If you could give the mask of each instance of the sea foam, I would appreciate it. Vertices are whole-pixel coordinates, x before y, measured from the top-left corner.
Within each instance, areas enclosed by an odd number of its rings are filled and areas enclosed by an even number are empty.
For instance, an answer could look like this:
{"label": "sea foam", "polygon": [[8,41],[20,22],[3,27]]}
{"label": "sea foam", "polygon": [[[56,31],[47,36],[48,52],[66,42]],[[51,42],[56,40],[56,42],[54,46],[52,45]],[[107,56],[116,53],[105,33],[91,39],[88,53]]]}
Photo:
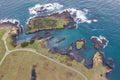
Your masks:
{"label": "sea foam", "polygon": [[67,9],[65,10],[68,11],[72,17],[73,17],[75,22],[78,23],[85,23],[83,22],[91,23],[92,21],[93,20],[88,20],[86,16],[87,15],[87,11],[83,11],[72,8]]}
{"label": "sea foam", "polygon": [[106,37],[100,35],[99,37],[95,36],[92,36],[91,39],[94,38],[96,38],[101,44],[103,39],[107,41],[106,44],[106,46],[105,44],[103,48],[105,48],[108,44],[109,42],[106,38]]}
{"label": "sea foam", "polygon": [[[29,8],[29,13],[31,14],[35,14],[33,15],[39,14],[43,12],[52,12],[53,11],[55,13],[61,13],[67,11],[69,12],[71,16],[77,24],[80,23],[85,23],[83,22],[89,23],[89,24],[93,22],[97,22],[97,19],[95,19],[91,20],[87,18],[88,10],[89,9],[84,8],[83,10],[79,10],[74,8],[66,8],[68,9],[63,8],[64,6],[58,3],[50,3],[42,5],[38,4],[33,7]],[[48,15],[50,15],[49,13]],[[64,9],[61,9],[62,8]]]}
{"label": "sea foam", "polygon": [[61,8],[64,6],[58,3],[47,3],[49,4],[40,5],[42,4],[37,4],[33,7],[29,8],[29,13],[32,14],[37,14],[41,12],[48,12],[61,9]]}
{"label": "sea foam", "polygon": [[1,19],[0,22],[0,24],[7,22],[9,22],[15,24],[17,22],[18,22],[17,26],[21,25],[20,24],[19,20],[15,19],[11,19],[5,18],[6,19]]}

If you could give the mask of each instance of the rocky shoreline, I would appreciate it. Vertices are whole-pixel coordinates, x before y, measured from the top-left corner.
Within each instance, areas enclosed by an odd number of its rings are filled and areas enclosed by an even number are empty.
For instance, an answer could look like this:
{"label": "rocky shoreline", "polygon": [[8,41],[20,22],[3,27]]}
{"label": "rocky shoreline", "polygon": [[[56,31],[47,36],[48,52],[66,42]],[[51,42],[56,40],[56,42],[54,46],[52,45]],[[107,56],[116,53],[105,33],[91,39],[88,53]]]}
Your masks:
{"label": "rocky shoreline", "polygon": [[12,46],[16,47],[17,45],[17,41],[16,43],[17,39],[17,38],[20,32],[21,34],[22,30],[22,27],[17,25],[20,23],[16,21],[15,23],[12,23],[8,21],[6,22],[0,23],[0,28],[8,28],[11,32],[11,36],[10,36],[12,41],[12,43],[11,41]]}
{"label": "rocky shoreline", "polygon": [[[111,62],[108,62],[106,65],[104,64],[104,56],[103,53],[100,52],[96,52],[96,54],[93,56],[93,65],[98,65],[98,64],[102,64],[104,68],[105,67],[106,68],[106,74],[110,73],[112,71],[112,68],[114,67],[113,64]],[[13,41],[12,41],[12,44],[14,46],[18,45],[16,44],[16,38],[19,35],[19,33],[21,33],[22,32],[22,28],[17,26],[17,23],[16,24],[10,23],[10,22],[5,22],[5,23],[0,24],[0,27],[5,27],[6,26],[6,27],[10,27],[11,28],[11,27],[16,28],[14,30],[16,30],[16,33],[12,34],[12,39]],[[77,60],[77,57],[76,57],[77,55],[74,54],[74,53],[70,52],[73,51],[68,49],[68,52],[66,53],[66,52],[62,53],[62,55],[66,55],[69,56],[71,58],[71,60]],[[84,43],[82,47],[85,46],[85,40],[77,40],[76,43],[77,41],[79,42],[80,41],[80,42],[83,41]],[[64,38],[59,41],[58,41],[58,43],[64,40]],[[73,43],[70,45],[73,46]],[[50,39],[55,37],[51,37]],[[73,47],[71,49],[73,49]],[[111,58],[110,61],[111,61]],[[10,26],[12,26],[10,27]]]}
{"label": "rocky shoreline", "polygon": [[[34,17],[30,19],[29,20],[27,24],[26,25],[26,29],[27,29],[26,33],[28,34],[37,32],[43,30],[53,30],[58,29],[56,30],[60,29],[64,29],[66,27],[70,28],[77,27],[73,24],[77,24],[76,23],[72,17],[71,16],[69,12],[67,11],[65,11],[61,13],[55,13],[50,15],[44,16],[40,16]],[[43,28],[41,25],[41,28],[36,28],[34,27],[39,27],[32,24],[37,24],[36,21],[39,23],[39,21],[42,20],[43,22],[43,23],[47,21],[48,23],[49,19],[51,19],[50,22],[51,20],[50,26],[52,22],[53,25],[52,21],[60,21],[61,22],[62,20],[63,26],[62,24],[63,27],[58,28],[60,27],[46,27],[46,24],[44,24],[40,23],[40,24],[44,26]],[[47,20],[48,18],[48,22]]]}
{"label": "rocky shoreline", "polygon": [[92,36],[91,39],[92,43],[94,44],[94,48],[98,50],[98,49],[102,49],[106,47],[108,43],[108,40],[105,38],[101,36],[97,37],[96,36]]}
{"label": "rocky shoreline", "polygon": [[94,56],[93,57],[93,65],[103,64],[101,65],[106,68],[106,74],[110,73],[112,70],[110,67],[107,67],[109,66],[104,63],[104,54],[101,52],[96,52]]}

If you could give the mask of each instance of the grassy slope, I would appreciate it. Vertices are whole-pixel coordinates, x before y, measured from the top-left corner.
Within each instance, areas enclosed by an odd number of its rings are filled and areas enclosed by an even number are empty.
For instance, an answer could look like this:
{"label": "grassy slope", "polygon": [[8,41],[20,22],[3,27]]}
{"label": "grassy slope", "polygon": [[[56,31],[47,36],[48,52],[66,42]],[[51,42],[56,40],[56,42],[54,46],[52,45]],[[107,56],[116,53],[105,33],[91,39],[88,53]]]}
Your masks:
{"label": "grassy slope", "polygon": [[3,63],[0,67],[0,80],[31,80],[31,72],[33,65],[36,65],[37,80],[84,80],[80,75],[61,66],[44,58],[35,54],[31,52],[24,52],[20,51],[22,52],[15,52],[7,56],[7,57]]}
{"label": "grassy slope", "polygon": [[[30,48],[35,49],[39,52],[51,58],[55,59],[55,60],[68,65],[69,66],[70,66],[78,70],[79,71],[80,71],[84,74],[90,79],[88,80],[107,80],[105,76],[106,70],[105,66],[104,68],[102,64],[94,65],[92,69],[88,69],[82,64],[84,63],[77,63],[79,62],[69,60],[67,56],[58,54],[52,54],[51,51],[50,53],[48,49],[46,49],[43,43],[44,43],[44,40],[38,40],[40,41],[36,41],[32,44],[30,44],[25,48]],[[20,45],[16,47],[18,48],[22,47],[20,46]],[[100,76],[101,75],[103,76]]]}
{"label": "grassy slope", "polygon": [[5,34],[7,30],[3,29],[0,29],[0,61],[4,55],[6,50],[2,39],[3,35]]}
{"label": "grassy slope", "polygon": [[12,40],[11,39],[11,34],[8,34],[7,41],[6,39],[7,45],[9,50],[13,50],[14,48],[11,44]]}
{"label": "grassy slope", "polygon": [[[81,63],[74,61],[70,61],[67,56],[58,54],[52,54],[52,53],[48,51],[49,50],[45,48],[43,42],[44,44],[44,40],[40,40],[39,42],[36,41],[34,45],[39,46],[39,48],[36,48],[38,52],[40,52],[45,55],[54,59],[60,62],[68,65],[78,70],[79,71],[80,71],[84,74],[90,79],[88,80],[107,80],[105,76],[106,70],[106,69],[102,64],[94,65],[92,69],[88,69],[84,66],[82,62]],[[100,76],[102,73],[102,77]],[[32,44],[31,47],[32,49]]]}

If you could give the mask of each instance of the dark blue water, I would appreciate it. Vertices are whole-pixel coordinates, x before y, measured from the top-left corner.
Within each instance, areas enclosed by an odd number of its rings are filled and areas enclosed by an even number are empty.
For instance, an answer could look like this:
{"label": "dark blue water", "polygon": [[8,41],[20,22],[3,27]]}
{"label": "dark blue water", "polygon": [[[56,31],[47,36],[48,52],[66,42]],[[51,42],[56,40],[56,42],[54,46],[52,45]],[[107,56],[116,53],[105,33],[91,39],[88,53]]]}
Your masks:
{"label": "dark blue water", "polygon": [[[0,0],[0,19],[8,18],[12,18],[17,19],[20,21],[21,25],[25,26],[25,24],[27,20],[30,16],[29,13],[28,8],[34,6],[34,5],[39,3],[41,4],[57,2],[64,5],[67,8],[73,8],[80,9],[87,8],[89,11],[88,15],[86,16],[90,19],[97,19],[98,21],[97,23],[85,24],[87,23],[79,24],[79,29],[66,29],[54,32],[57,34],[54,34],[55,38],[51,40],[51,44],[54,43],[53,47],[54,46],[63,47],[63,48],[65,47],[67,48],[70,44],[71,42],[75,42],[76,39],[86,39],[87,41],[87,45],[86,43],[87,48],[84,55],[88,60],[92,58],[92,57],[96,51],[92,46],[91,42],[90,41],[90,37],[94,35],[94,36],[98,36],[101,35],[106,37],[109,41],[109,42],[108,46],[104,49],[100,50],[102,51],[106,54],[105,55],[106,60],[111,57],[114,61],[115,67],[112,72],[112,73],[108,75],[108,78],[111,80],[120,80],[120,50],[119,52],[120,45],[119,40],[120,42],[120,10],[119,5],[120,7],[120,1],[118,0]],[[28,39],[35,35],[36,35],[36,34],[27,35],[23,34],[20,37],[19,35],[19,39]],[[66,37],[68,39],[66,40],[60,44],[55,44],[55,41],[62,37]]]}

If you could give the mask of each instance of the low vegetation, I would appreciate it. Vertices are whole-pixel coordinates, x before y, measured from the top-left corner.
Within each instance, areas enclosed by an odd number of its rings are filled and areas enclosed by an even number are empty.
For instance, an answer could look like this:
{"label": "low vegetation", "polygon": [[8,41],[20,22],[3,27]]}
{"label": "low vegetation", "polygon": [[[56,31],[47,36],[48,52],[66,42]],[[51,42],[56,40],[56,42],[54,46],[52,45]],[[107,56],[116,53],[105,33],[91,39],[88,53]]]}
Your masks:
{"label": "low vegetation", "polygon": [[58,20],[52,17],[38,17],[31,19],[29,23],[28,25],[27,23],[27,28],[26,26],[27,30],[28,34],[30,32],[34,32],[40,30],[54,29],[59,29],[64,28],[64,22],[62,20]]}
{"label": "low vegetation", "polygon": [[76,47],[77,49],[81,49],[85,43],[83,42],[85,41],[81,41],[79,40],[77,41],[76,42]]}
{"label": "low vegetation", "polygon": [[18,52],[14,52],[8,55],[3,63],[0,67],[0,80],[17,80],[15,79],[20,80],[32,80],[32,74],[33,66],[36,73],[34,77],[36,77],[36,80],[60,80],[58,79],[63,80],[84,80],[84,78],[80,75],[75,72],[72,71],[66,68],[51,61],[42,57],[37,55],[37,54],[30,52],[20,51]]}
{"label": "low vegetation", "polygon": [[[100,63],[97,65],[93,65],[93,68],[89,69],[87,69],[84,65],[84,60],[81,62],[77,62],[74,60],[70,60],[66,55],[62,55],[58,53],[54,54],[52,54],[47,48],[46,49],[44,44],[45,40],[46,39],[43,39],[38,41],[39,45],[39,48],[36,50],[41,53],[42,53],[42,54],[47,56],[51,58],[56,60],[57,61],[61,63],[63,63],[76,69],[81,72],[86,76],[87,76],[89,80],[97,80],[95,79],[100,80],[107,80],[106,75],[107,69],[102,65],[104,64]],[[96,64],[95,62],[94,64]]]}
{"label": "low vegetation", "polygon": [[[67,65],[72,67],[73,68],[74,68],[79,71],[83,73],[86,77],[88,77],[89,80],[97,80],[95,79],[100,80],[107,80],[106,78],[106,74],[107,70],[102,64],[102,63],[97,64],[98,65],[93,65],[93,68],[89,69],[86,68],[83,64],[84,64],[84,60],[81,62],[77,62],[73,60],[71,60],[65,55],[60,55],[59,53],[53,54],[48,50],[50,49],[45,48],[45,47],[44,43],[46,39],[41,39],[43,40],[36,40],[32,42],[31,40],[28,45],[24,47],[26,48],[30,48],[34,49],[38,52],[51,58],[61,63],[63,63]],[[29,61],[34,61],[34,60],[33,56],[32,59],[30,59],[27,57],[26,59]],[[24,58],[25,58],[23,54],[23,57],[17,58],[15,61],[18,59],[20,62],[21,60],[19,59]],[[21,47],[23,46],[19,45],[15,48],[23,48]],[[31,62],[26,63],[22,64],[22,66],[28,64],[28,63],[31,64]],[[46,74],[50,74],[43,71],[41,74],[43,73],[44,75]],[[22,72],[18,72],[20,73],[15,73],[13,74],[17,75]],[[14,52],[14,55],[17,55],[17,53],[18,53],[20,52],[16,52],[16,54]],[[59,74],[59,75],[63,74],[59,72],[59,70],[56,71],[61,74]],[[8,76],[9,72],[8,75],[6,71],[6,74],[3,74]],[[44,61],[42,60],[37,60],[39,61],[38,64],[40,61]],[[66,77],[65,79],[61,79],[63,80],[67,80]],[[5,80],[9,80],[7,79],[5,78]],[[26,60],[22,59],[24,60],[23,62]],[[40,65],[41,64],[37,65],[40,66]],[[17,65],[16,69],[18,67]],[[12,80],[14,78],[13,76]],[[46,76],[45,80],[47,78]],[[14,59],[13,56],[12,58]],[[40,74],[39,71],[38,73]],[[53,76],[52,73],[51,75]],[[73,79],[76,80],[78,79]],[[22,53],[24,53],[23,51]],[[18,61],[17,63],[19,63]],[[12,62],[11,64],[13,64]],[[93,63],[95,64],[97,63]],[[55,65],[57,65],[56,63]],[[24,67],[23,69],[25,69]],[[37,69],[36,71],[38,71]],[[30,72],[29,70],[28,72]],[[56,72],[55,74],[57,74]],[[25,79],[27,80],[27,78]],[[54,80],[53,78],[52,80]],[[73,80],[72,78],[71,80]],[[81,46],[81,43],[80,44]]]}
{"label": "low vegetation", "polygon": [[6,51],[5,46],[3,40],[2,41],[3,35],[8,31],[5,29],[0,29],[0,62],[3,57]]}

